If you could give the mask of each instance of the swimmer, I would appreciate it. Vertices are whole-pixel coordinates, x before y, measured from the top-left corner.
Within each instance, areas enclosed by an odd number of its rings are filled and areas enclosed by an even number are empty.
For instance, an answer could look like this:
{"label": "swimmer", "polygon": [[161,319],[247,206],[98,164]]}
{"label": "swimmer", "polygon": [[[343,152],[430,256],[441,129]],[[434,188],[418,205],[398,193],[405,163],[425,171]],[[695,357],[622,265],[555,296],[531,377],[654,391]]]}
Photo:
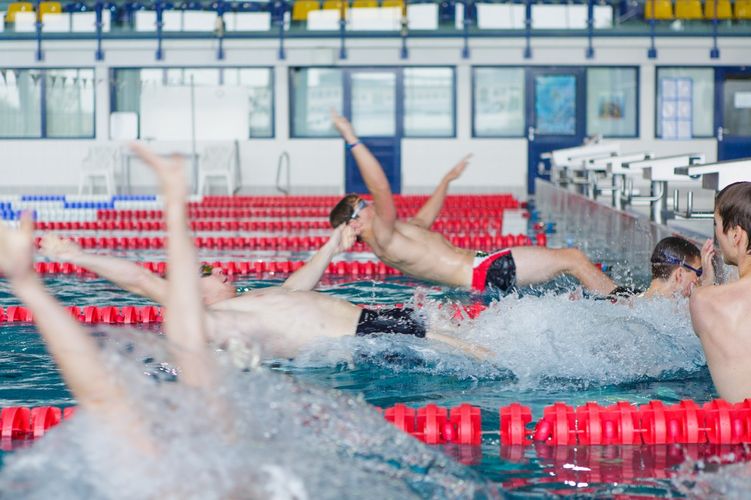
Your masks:
{"label": "swimmer", "polygon": [[663,239],[656,245],[650,258],[651,274],[652,278],[648,289],[644,291],[629,287],[620,286],[613,290],[607,297],[613,300],[631,297],[643,297],[647,298],[662,297],[666,298],[689,297],[696,286],[714,285],[715,276],[713,262],[715,251],[712,240],[708,239],[703,245],[701,250],[688,240],[677,236],[670,236]]}
{"label": "swimmer", "polygon": [[711,376],[719,396],[731,402],[738,402],[751,397],[751,182],[738,182],[725,187],[715,198],[715,235],[724,263],[738,267],[740,279],[727,284],[697,288],[690,298],[689,305],[693,326],[702,343]]}
{"label": "swimmer", "polygon": [[518,247],[489,253],[456,247],[430,228],[441,210],[450,182],[462,174],[469,157],[464,158],[446,175],[430,198],[411,221],[398,220],[390,185],[379,162],[359,140],[348,120],[332,111],[333,123],[349,146],[373,200],[372,205],[355,194],[346,195],[330,212],[330,221],[333,227],[347,225],[354,228],[358,237],[367,243],[380,260],[407,275],[446,285],[479,291],[493,289],[506,293],[519,286],[543,283],[563,274],[571,275],[579,280],[584,287],[602,295],[608,295],[616,285],[603,273],[578,249],[552,249],[536,247]]}
{"label": "swimmer", "polygon": [[[345,300],[312,290],[320,280],[332,258],[352,245],[355,239],[354,230],[346,225],[333,230],[331,237],[305,265],[294,273],[280,286],[257,289],[240,294],[218,268],[201,269],[200,287],[203,305],[208,307],[208,336],[216,344],[223,347],[234,345],[238,342],[262,343],[264,355],[271,357],[293,358],[303,348],[320,339],[379,334],[404,334],[441,341],[474,357],[488,358],[489,352],[478,346],[468,344],[443,331],[431,330],[413,309],[371,309],[359,307]],[[41,252],[48,257],[68,261],[85,268],[129,291],[149,298],[164,305],[169,295],[168,281],[131,261],[83,252],[74,242],[49,234],[42,239]],[[182,227],[177,237],[189,240],[188,230]],[[150,161],[160,162],[165,160],[149,156]]]}

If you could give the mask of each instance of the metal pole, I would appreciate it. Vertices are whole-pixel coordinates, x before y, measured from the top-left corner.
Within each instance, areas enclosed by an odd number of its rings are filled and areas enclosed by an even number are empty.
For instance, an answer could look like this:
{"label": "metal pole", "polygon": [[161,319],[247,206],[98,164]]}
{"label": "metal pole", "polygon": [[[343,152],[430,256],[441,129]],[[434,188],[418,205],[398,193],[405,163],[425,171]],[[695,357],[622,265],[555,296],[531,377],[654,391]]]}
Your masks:
{"label": "metal pole", "polygon": [[656,199],[650,201],[651,215],[652,221],[658,224],[664,224],[664,214],[667,210],[667,198],[665,194],[667,187],[667,181],[651,181],[651,196]]}

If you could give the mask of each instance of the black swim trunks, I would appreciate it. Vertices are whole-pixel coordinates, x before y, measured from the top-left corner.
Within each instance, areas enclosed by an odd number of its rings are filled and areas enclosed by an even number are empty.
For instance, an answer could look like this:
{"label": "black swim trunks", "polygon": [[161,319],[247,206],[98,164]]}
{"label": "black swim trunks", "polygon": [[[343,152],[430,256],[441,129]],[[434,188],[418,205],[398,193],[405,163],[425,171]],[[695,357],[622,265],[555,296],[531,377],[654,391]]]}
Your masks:
{"label": "black swim trunks", "polygon": [[356,336],[364,336],[374,334],[396,334],[413,335],[423,339],[426,335],[426,327],[422,320],[416,317],[414,309],[408,308],[394,308],[374,310],[364,308],[361,313],[355,333]]}
{"label": "black swim trunks", "polygon": [[605,298],[614,301],[618,300],[620,298],[627,298],[635,296],[644,293],[644,290],[639,289],[632,287],[622,286],[618,286],[612,290]]}
{"label": "black swim trunks", "polygon": [[510,249],[503,249],[490,254],[483,252],[477,252],[474,260],[473,266],[472,287],[474,290],[481,291],[491,288],[496,289],[503,293],[509,292],[516,284],[516,266]]}

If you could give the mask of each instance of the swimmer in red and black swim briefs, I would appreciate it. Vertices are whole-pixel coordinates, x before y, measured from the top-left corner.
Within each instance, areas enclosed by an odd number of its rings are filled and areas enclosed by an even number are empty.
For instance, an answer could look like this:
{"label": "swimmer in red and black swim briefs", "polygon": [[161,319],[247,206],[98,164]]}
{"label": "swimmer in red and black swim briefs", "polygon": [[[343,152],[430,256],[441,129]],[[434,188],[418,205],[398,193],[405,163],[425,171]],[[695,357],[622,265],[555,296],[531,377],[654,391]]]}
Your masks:
{"label": "swimmer in red and black swim briefs", "polygon": [[489,289],[494,289],[507,294],[516,284],[516,266],[510,249],[507,248],[490,253],[479,251],[476,252],[473,264],[472,285],[472,289],[478,291],[483,291]]}

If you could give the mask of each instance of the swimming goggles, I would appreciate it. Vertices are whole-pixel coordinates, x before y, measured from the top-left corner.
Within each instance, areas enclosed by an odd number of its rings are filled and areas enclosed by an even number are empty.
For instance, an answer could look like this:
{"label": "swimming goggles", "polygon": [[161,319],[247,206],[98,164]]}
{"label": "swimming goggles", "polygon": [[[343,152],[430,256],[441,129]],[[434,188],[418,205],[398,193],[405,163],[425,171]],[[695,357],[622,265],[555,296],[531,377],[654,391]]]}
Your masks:
{"label": "swimming goggles", "polygon": [[214,267],[210,264],[201,264],[200,268],[199,269],[201,278],[202,277],[207,277],[212,275],[213,273]]}
{"label": "swimming goggles", "polygon": [[661,260],[653,261],[653,263],[662,264],[675,265],[679,265],[694,272],[699,279],[703,273],[703,267],[696,268],[686,263],[682,260],[671,256],[662,256]]}
{"label": "swimming goggles", "polygon": [[350,215],[350,220],[355,220],[359,218],[360,212],[366,208],[370,204],[364,200],[360,199],[355,207],[351,216]]}

